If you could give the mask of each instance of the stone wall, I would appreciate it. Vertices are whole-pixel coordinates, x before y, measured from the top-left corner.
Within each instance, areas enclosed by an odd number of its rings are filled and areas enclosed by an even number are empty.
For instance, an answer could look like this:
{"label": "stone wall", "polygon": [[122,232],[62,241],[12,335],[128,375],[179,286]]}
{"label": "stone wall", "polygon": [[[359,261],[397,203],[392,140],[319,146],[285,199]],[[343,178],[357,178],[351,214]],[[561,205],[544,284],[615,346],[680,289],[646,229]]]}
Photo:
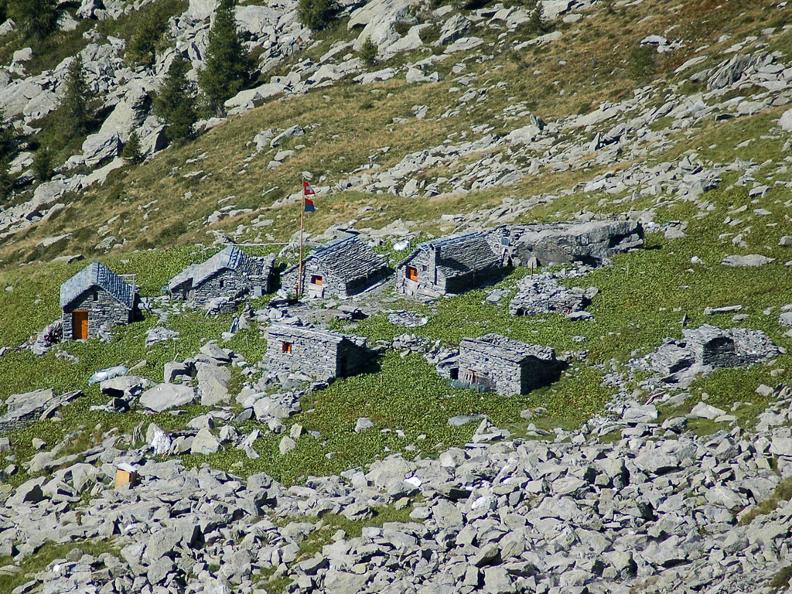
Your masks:
{"label": "stone wall", "polygon": [[552,348],[526,344],[495,335],[488,335],[477,340],[467,339],[461,341],[458,362],[458,381],[493,389],[498,393],[504,395],[523,394],[557,380],[565,366],[563,362],[557,360]]}
{"label": "stone wall", "polygon": [[[409,295],[430,297],[435,297],[447,294],[457,294],[499,280],[508,271],[502,267],[500,257],[492,249],[487,239],[482,236],[468,241],[430,246],[417,250],[414,255],[399,266],[396,275],[396,287],[398,292]],[[414,266],[418,272],[418,282],[407,279],[407,266]]]}
{"label": "stone wall", "polygon": [[214,299],[223,298],[232,301],[240,298],[249,293],[253,293],[256,287],[260,287],[261,294],[267,293],[272,289],[271,268],[259,259],[251,257],[249,262],[245,267],[241,267],[235,270],[227,269],[222,269],[199,285],[190,289],[187,295],[187,299],[196,305],[204,306]]}
{"label": "stone wall", "polygon": [[495,229],[488,234],[490,244],[499,254],[506,251],[514,265],[527,265],[533,257],[541,265],[581,262],[593,266],[598,266],[605,262],[615,254],[644,246],[644,232],[640,223],[628,220],[607,220],[582,223],[562,223],[550,225],[507,225]]}
{"label": "stone wall", "polygon": [[62,312],[63,330],[63,336],[65,340],[72,339],[73,334],[72,319],[72,312],[79,310],[87,310],[89,314],[88,328],[89,332],[89,338],[96,338],[100,336],[100,329],[103,327],[108,330],[114,326],[128,324],[133,320],[133,313],[104,290],[96,288],[87,291],[77,300]]}
{"label": "stone wall", "polygon": [[458,380],[470,384],[471,373],[475,374],[477,384],[492,384],[496,392],[503,395],[523,394],[522,373],[522,365],[489,355],[472,347],[460,347]]}
{"label": "stone wall", "polygon": [[[299,327],[273,326],[268,330],[266,361],[269,370],[277,375],[302,374],[317,380],[326,380],[353,375],[363,370],[371,362],[371,354],[364,345],[360,346],[340,335],[320,330]],[[290,345],[290,350],[283,345]]]}
{"label": "stone wall", "polygon": [[[347,298],[355,295],[386,279],[391,273],[385,258],[375,252],[361,240],[355,237],[340,241],[320,249],[304,260],[303,271],[303,283],[305,296],[314,298],[333,297]],[[284,274],[282,286],[292,293],[296,290],[299,273],[299,266],[294,266]],[[323,281],[321,285],[316,285],[311,282],[313,276],[321,276]]]}

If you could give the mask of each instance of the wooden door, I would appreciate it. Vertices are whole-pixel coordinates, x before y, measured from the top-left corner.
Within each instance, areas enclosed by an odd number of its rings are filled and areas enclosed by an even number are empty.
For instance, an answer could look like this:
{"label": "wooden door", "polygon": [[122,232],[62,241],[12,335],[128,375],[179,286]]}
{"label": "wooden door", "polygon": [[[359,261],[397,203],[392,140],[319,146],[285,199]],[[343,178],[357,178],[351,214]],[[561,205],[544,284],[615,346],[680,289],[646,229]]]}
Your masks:
{"label": "wooden door", "polygon": [[72,315],[72,327],[73,339],[80,340],[87,340],[89,336],[89,311],[75,311]]}
{"label": "wooden door", "polygon": [[411,281],[416,282],[418,281],[418,271],[416,267],[412,266],[406,266],[406,278]]}

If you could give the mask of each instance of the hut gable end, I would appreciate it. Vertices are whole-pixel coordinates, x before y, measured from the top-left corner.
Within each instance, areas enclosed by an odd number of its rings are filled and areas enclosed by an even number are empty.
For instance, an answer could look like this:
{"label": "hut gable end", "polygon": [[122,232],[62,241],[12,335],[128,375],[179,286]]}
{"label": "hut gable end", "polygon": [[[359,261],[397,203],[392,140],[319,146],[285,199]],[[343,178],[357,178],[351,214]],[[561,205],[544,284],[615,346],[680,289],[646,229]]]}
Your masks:
{"label": "hut gable end", "polygon": [[[316,249],[304,259],[302,274],[306,294],[310,297],[325,297],[329,296],[348,297],[360,293],[382,281],[390,272],[385,257],[377,253],[357,236],[353,235],[330,243]],[[283,274],[283,286],[292,288],[298,285],[299,265],[294,265]]]}

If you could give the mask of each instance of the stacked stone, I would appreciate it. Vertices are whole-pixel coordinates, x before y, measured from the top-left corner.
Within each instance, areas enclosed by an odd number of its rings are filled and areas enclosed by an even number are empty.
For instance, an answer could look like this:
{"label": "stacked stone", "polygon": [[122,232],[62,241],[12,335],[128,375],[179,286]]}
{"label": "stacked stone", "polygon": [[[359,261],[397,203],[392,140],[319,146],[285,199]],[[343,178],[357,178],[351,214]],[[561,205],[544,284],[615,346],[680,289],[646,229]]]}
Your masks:
{"label": "stacked stone", "polygon": [[365,340],[349,337],[329,331],[313,328],[283,324],[274,324],[268,329],[267,342],[266,365],[272,375],[282,378],[289,379],[300,376],[320,381],[328,381],[340,376],[353,375],[366,365],[369,360]]}
{"label": "stacked stone", "polygon": [[[476,286],[499,278],[503,268],[503,260],[500,254],[492,248],[485,233],[475,232],[430,241],[419,245],[414,252],[398,265],[396,283],[398,292],[415,295],[437,296],[449,293],[459,293]],[[418,278],[417,282],[409,279],[407,266],[416,268]]]}
{"label": "stacked stone", "polygon": [[558,378],[565,365],[556,359],[555,351],[551,347],[527,344],[495,334],[489,334],[476,339],[465,339],[461,341],[459,352],[459,380],[463,382],[472,377],[478,378],[472,382],[492,387],[497,392],[504,395],[522,394],[553,381]]}
{"label": "stacked stone", "polygon": [[[330,243],[313,251],[303,262],[303,286],[308,287],[313,276],[318,276],[322,278],[321,290],[315,296],[334,296],[344,298],[360,293],[386,278],[390,272],[386,258],[376,252],[356,235]],[[299,274],[299,266],[293,266],[284,273],[282,285],[290,289],[296,287]]]}

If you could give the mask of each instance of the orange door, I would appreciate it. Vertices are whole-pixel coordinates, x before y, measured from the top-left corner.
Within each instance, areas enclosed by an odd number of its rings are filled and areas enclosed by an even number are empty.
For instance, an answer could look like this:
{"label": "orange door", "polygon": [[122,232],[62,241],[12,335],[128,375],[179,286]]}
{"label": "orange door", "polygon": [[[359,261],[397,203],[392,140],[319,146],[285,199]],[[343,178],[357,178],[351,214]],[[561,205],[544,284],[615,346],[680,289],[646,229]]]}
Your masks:
{"label": "orange door", "polygon": [[73,339],[80,340],[87,340],[89,331],[89,312],[85,311],[75,311],[72,315],[72,327]]}
{"label": "orange door", "polygon": [[317,286],[322,286],[324,280],[322,276],[320,275],[312,275],[311,280],[311,284],[313,284]]}
{"label": "orange door", "polygon": [[417,282],[418,280],[418,271],[416,267],[411,266],[407,266],[406,269],[406,277],[411,281]]}

